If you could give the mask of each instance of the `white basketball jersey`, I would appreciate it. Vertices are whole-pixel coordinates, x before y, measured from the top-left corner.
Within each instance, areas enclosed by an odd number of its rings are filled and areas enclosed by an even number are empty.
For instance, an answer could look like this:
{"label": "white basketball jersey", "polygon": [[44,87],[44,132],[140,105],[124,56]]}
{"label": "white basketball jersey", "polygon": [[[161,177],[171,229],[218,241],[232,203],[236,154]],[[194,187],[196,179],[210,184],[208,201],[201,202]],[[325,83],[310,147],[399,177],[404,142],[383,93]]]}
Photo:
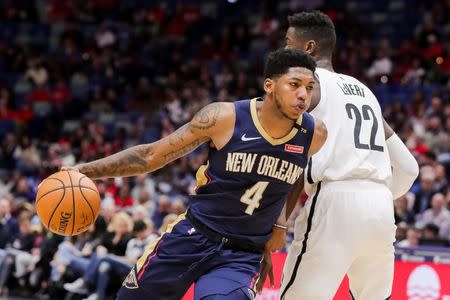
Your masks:
{"label": "white basketball jersey", "polygon": [[321,99],[318,105],[311,111],[312,115],[324,121],[328,131],[327,140],[317,154],[313,155],[305,173],[305,189],[308,194],[312,186],[319,181],[325,182],[330,181],[366,180],[389,184],[392,176],[389,156],[386,145],[381,108],[376,98],[369,88],[353,77],[328,71],[317,67],[316,72],[320,82]]}

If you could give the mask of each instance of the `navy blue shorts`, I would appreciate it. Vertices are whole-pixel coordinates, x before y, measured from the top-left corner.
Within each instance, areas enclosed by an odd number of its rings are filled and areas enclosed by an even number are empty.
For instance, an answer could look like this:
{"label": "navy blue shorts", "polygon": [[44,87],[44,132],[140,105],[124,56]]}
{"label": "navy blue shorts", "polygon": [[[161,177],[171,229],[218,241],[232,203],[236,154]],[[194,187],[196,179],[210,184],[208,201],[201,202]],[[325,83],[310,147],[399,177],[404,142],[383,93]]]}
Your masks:
{"label": "navy blue shorts", "polygon": [[221,242],[214,242],[194,228],[190,221],[185,219],[184,213],[174,223],[170,225],[165,233],[149,247],[138,261],[125,280],[117,296],[117,300],[180,300],[194,281],[195,283],[194,297],[199,300],[212,295],[236,295],[239,289],[249,299],[253,299],[254,295],[253,286],[259,274],[262,254],[236,250],[225,248]]}

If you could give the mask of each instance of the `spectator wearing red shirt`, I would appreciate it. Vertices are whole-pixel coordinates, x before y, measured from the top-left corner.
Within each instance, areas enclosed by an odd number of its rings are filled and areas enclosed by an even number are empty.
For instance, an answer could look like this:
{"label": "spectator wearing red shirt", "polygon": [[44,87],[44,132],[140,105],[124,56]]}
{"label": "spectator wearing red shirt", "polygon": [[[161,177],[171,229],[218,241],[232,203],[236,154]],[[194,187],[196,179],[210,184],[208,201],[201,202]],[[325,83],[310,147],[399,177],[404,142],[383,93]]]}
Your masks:
{"label": "spectator wearing red shirt", "polygon": [[121,186],[118,194],[114,199],[115,204],[117,208],[124,208],[133,206],[134,202],[135,202],[131,195],[129,183],[124,181]]}

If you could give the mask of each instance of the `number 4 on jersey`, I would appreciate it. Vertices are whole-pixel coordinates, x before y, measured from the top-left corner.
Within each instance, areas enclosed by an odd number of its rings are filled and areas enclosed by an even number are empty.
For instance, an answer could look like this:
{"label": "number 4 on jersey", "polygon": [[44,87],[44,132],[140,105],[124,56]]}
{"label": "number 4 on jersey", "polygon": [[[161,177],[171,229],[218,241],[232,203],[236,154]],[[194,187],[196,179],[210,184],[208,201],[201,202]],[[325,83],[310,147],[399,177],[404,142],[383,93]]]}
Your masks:
{"label": "number 4 on jersey", "polygon": [[269,183],[270,182],[264,181],[259,181],[254,185],[250,188],[246,190],[242,197],[240,199],[241,202],[248,205],[245,211],[246,214],[251,215],[252,215],[255,209],[259,207],[260,201],[262,198],[263,194]]}

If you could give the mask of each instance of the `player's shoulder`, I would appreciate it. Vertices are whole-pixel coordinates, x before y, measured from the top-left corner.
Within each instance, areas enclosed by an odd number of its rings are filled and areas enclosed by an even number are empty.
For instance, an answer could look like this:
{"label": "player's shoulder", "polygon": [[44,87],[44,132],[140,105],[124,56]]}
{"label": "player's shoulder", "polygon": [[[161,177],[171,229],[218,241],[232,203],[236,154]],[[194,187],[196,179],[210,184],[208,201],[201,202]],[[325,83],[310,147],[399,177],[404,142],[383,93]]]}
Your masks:
{"label": "player's shoulder", "polygon": [[213,102],[203,107],[203,108],[195,114],[191,122],[191,127],[195,128],[212,130],[215,128],[224,128],[224,126],[230,126],[234,124],[235,118],[235,111],[233,103],[225,102]]}
{"label": "player's shoulder", "polygon": [[229,102],[212,102],[203,107],[193,118],[199,121],[213,120],[217,120],[229,117],[235,114],[234,104]]}

